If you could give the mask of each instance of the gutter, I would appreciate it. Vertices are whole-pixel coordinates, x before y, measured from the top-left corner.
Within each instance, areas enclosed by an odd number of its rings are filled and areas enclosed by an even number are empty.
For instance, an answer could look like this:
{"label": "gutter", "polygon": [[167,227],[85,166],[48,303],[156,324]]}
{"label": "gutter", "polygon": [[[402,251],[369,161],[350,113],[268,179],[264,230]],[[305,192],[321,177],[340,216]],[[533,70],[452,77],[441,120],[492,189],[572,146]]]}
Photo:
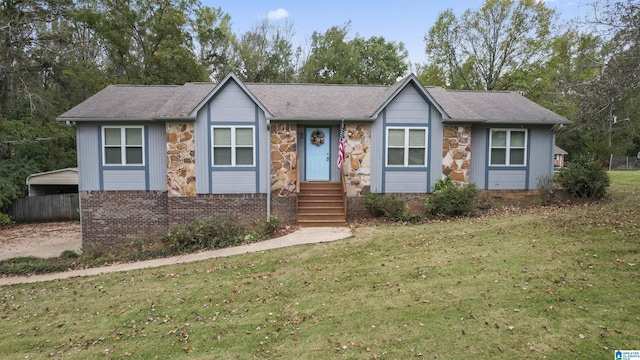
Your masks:
{"label": "gutter", "polygon": [[275,121],[298,122],[302,123],[306,122],[315,121],[322,121],[329,122],[340,121],[345,120],[343,121],[371,122],[375,122],[376,118],[367,117],[361,118],[341,118],[343,117],[337,118],[307,118],[293,117],[289,118],[281,117],[268,117],[267,120]]}
{"label": "gutter", "polygon": [[85,118],[63,117],[59,117],[55,119],[58,121],[64,121],[68,123],[85,122],[144,122],[155,121],[159,122],[172,121],[188,121],[192,122],[196,121],[196,117],[192,116],[184,116],[182,117],[160,117],[156,118],[152,117],[148,118],[95,118],[93,117],[89,118]]}

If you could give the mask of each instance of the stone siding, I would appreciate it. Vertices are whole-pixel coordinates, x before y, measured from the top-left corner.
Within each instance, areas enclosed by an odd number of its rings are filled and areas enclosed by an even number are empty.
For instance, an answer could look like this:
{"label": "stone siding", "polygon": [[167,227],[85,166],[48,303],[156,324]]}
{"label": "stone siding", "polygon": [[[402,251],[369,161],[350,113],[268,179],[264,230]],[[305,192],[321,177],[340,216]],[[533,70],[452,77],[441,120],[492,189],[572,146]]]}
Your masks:
{"label": "stone siding", "polygon": [[371,154],[370,147],[371,125],[367,124],[345,124],[345,132],[346,146],[345,150],[346,158],[344,168],[344,173],[347,190],[347,196],[355,196],[360,195],[363,188],[370,186],[371,180]]}
{"label": "stone siding", "polygon": [[291,196],[295,195],[298,177],[297,160],[297,139],[296,132],[298,127],[294,124],[273,124],[271,128],[271,194],[275,196]]}
{"label": "stone siding", "polygon": [[442,167],[442,173],[443,177],[450,177],[450,179],[459,184],[463,184],[469,182],[469,175],[471,156],[471,126],[444,126],[443,133],[443,147],[442,154],[443,158]]}
{"label": "stone siding", "polygon": [[169,197],[196,196],[195,177],[196,170],[195,159],[195,150],[194,123],[182,124],[166,123],[166,129],[167,139],[166,162],[167,167],[166,176]]}

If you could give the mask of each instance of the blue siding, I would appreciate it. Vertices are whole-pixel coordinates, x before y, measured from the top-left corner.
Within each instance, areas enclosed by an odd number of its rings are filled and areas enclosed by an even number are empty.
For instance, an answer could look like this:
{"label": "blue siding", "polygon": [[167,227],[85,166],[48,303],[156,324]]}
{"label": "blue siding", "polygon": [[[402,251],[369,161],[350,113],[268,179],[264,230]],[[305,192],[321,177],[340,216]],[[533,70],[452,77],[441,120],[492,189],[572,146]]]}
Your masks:
{"label": "blue siding", "polygon": [[428,121],[429,107],[428,103],[413,85],[409,85],[404,88],[392,101],[386,108],[387,114],[387,124],[390,125],[398,123],[403,124],[407,124],[426,125]]}
{"label": "blue siding", "polygon": [[233,81],[229,81],[225,87],[219,91],[209,104],[211,107],[211,120],[213,123],[224,122],[255,122],[255,104],[244,92],[238,84]]}
{"label": "blue siding", "polygon": [[384,147],[385,145],[383,140],[384,132],[384,121],[385,113],[383,110],[371,126],[370,143],[371,169],[370,188],[372,192],[380,193],[383,192],[382,185],[382,178],[384,159]]}
{"label": "blue siding", "polygon": [[77,151],[78,161],[78,171],[79,191],[95,191],[100,190],[99,175],[99,171],[100,147],[99,149],[100,126],[87,124],[78,124],[76,130]]}
{"label": "blue siding", "polygon": [[442,179],[442,155],[443,133],[442,115],[439,112],[434,106],[431,106],[430,114],[431,114],[430,120],[429,137],[429,147],[430,161],[428,165],[429,169],[429,187],[428,192],[433,192],[433,187],[437,180]]}
{"label": "blue siding", "polygon": [[[265,115],[236,82],[230,81],[198,112],[195,127],[196,167],[196,192],[200,194],[213,193],[266,193],[270,174],[267,155],[270,150],[270,136],[267,131]],[[256,166],[251,168],[216,168],[211,165],[211,125],[231,126],[238,125],[254,125],[256,138],[254,140]]]}
{"label": "blue siding", "polygon": [[480,189],[511,189],[526,190],[536,189],[538,179],[544,176],[553,176],[553,150],[554,134],[551,127],[528,127],[526,167],[494,167],[488,166],[489,147],[488,140],[490,128],[513,128],[508,125],[484,126],[474,126],[472,132],[472,149],[470,173],[471,181],[477,184]]}
{"label": "blue siding", "polygon": [[529,158],[527,163],[529,164],[529,176],[528,181],[529,189],[537,189],[538,180],[543,177],[552,176],[553,174],[553,155],[554,133],[551,128],[532,128],[529,132],[530,145]]}
{"label": "blue siding", "polygon": [[[418,91],[412,83],[403,89],[389,104],[383,112],[382,125],[380,129],[375,127],[376,132],[380,130],[381,134],[375,136],[380,140],[380,151],[376,153],[374,158],[381,159],[381,173],[379,186],[374,188],[374,179],[372,167],[372,191],[376,191],[379,187],[380,192],[422,193],[429,192],[431,184],[431,178],[435,174],[430,174],[429,167],[434,161],[434,151],[441,158],[440,146],[433,143],[434,137],[433,130],[430,126],[433,119],[432,108],[427,100]],[[413,127],[426,127],[428,132],[427,147],[428,154],[427,167],[393,168],[386,168],[386,132],[388,126]],[[440,124],[440,145],[442,136],[442,129]],[[372,135],[372,148],[377,148],[376,144],[373,144],[373,133]],[[439,162],[436,158],[435,163]]]}
{"label": "blue siding", "polygon": [[146,174],[145,170],[109,170],[105,169],[103,172],[104,190],[108,191],[113,190],[146,190]]}
{"label": "blue siding", "polygon": [[213,193],[218,194],[247,193],[255,193],[256,185],[255,171],[215,171],[211,174],[214,186]]}
{"label": "blue siding", "polygon": [[488,170],[488,190],[494,190],[498,189],[503,190],[518,190],[525,189],[526,177],[527,170],[525,169],[520,170]]}
{"label": "blue siding", "polygon": [[487,189],[487,157],[488,145],[487,128],[479,126],[472,126],[471,145],[470,176],[469,182],[475,184],[480,189]]}
{"label": "blue siding", "polygon": [[166,126],[163,124],[154,124],[147,126],[148,134],[147,136],[146,163],[148,167],[148,180],[149,186],[148,190],[157,191],[167,191],[166,172],[166,147],[167,149]]}
{"label": "blue siding", "polygon": [[386,182],[385,191],[387,193],[426,193],[427,175],[426,171],[385,171],[385,184]]}
{"label": "blue siding", "polygon": [[201,194],[205,194],[210,193],[210,170],[209,172],[211,161],[210,138],[210,132],[208,120],[209,106],[207,104],[198,112],[194,129],[196,162],[196,193]]}

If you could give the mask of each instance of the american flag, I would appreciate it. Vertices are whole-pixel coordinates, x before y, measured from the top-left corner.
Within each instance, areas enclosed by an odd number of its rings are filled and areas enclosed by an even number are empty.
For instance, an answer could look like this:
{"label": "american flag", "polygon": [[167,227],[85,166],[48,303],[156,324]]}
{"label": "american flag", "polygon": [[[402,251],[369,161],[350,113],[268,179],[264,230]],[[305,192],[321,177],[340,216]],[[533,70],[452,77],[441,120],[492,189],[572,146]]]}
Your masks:
{"label": "american flag", "polygon": [[344,121],[343,119],[341,126],[339,142],[338,157],[337,164],[340,169],[341,165],[345,160],[345,152],[346,144],[344,128]]}

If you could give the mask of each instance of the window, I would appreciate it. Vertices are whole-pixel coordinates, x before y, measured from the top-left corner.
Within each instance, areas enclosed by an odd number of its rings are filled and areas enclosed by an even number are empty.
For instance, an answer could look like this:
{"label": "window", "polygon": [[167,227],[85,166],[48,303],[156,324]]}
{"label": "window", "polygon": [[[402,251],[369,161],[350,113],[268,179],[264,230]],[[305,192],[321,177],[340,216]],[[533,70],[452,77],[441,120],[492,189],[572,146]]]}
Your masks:
{"label": "window", "polygon": [[387,130],[387,166],[426,166],[427,162],[427,128],[399,128],[389,127]]}
{"label": "window", "polygon": [[526,150],[527,130],[521,130],[497,129],[492,129],[490,133],[490,165],[503,166],[525,166]]}
{"label": "window", "polygon": [[103,127],[103,161],[104,165],[144,165],[143,155],[144,151],[143,126],[122,126],[120,127]]}
{"label": "window", "polygon": [[213,166],[254,166],[254,127],[234,127],[212,127],[212,160]]}

